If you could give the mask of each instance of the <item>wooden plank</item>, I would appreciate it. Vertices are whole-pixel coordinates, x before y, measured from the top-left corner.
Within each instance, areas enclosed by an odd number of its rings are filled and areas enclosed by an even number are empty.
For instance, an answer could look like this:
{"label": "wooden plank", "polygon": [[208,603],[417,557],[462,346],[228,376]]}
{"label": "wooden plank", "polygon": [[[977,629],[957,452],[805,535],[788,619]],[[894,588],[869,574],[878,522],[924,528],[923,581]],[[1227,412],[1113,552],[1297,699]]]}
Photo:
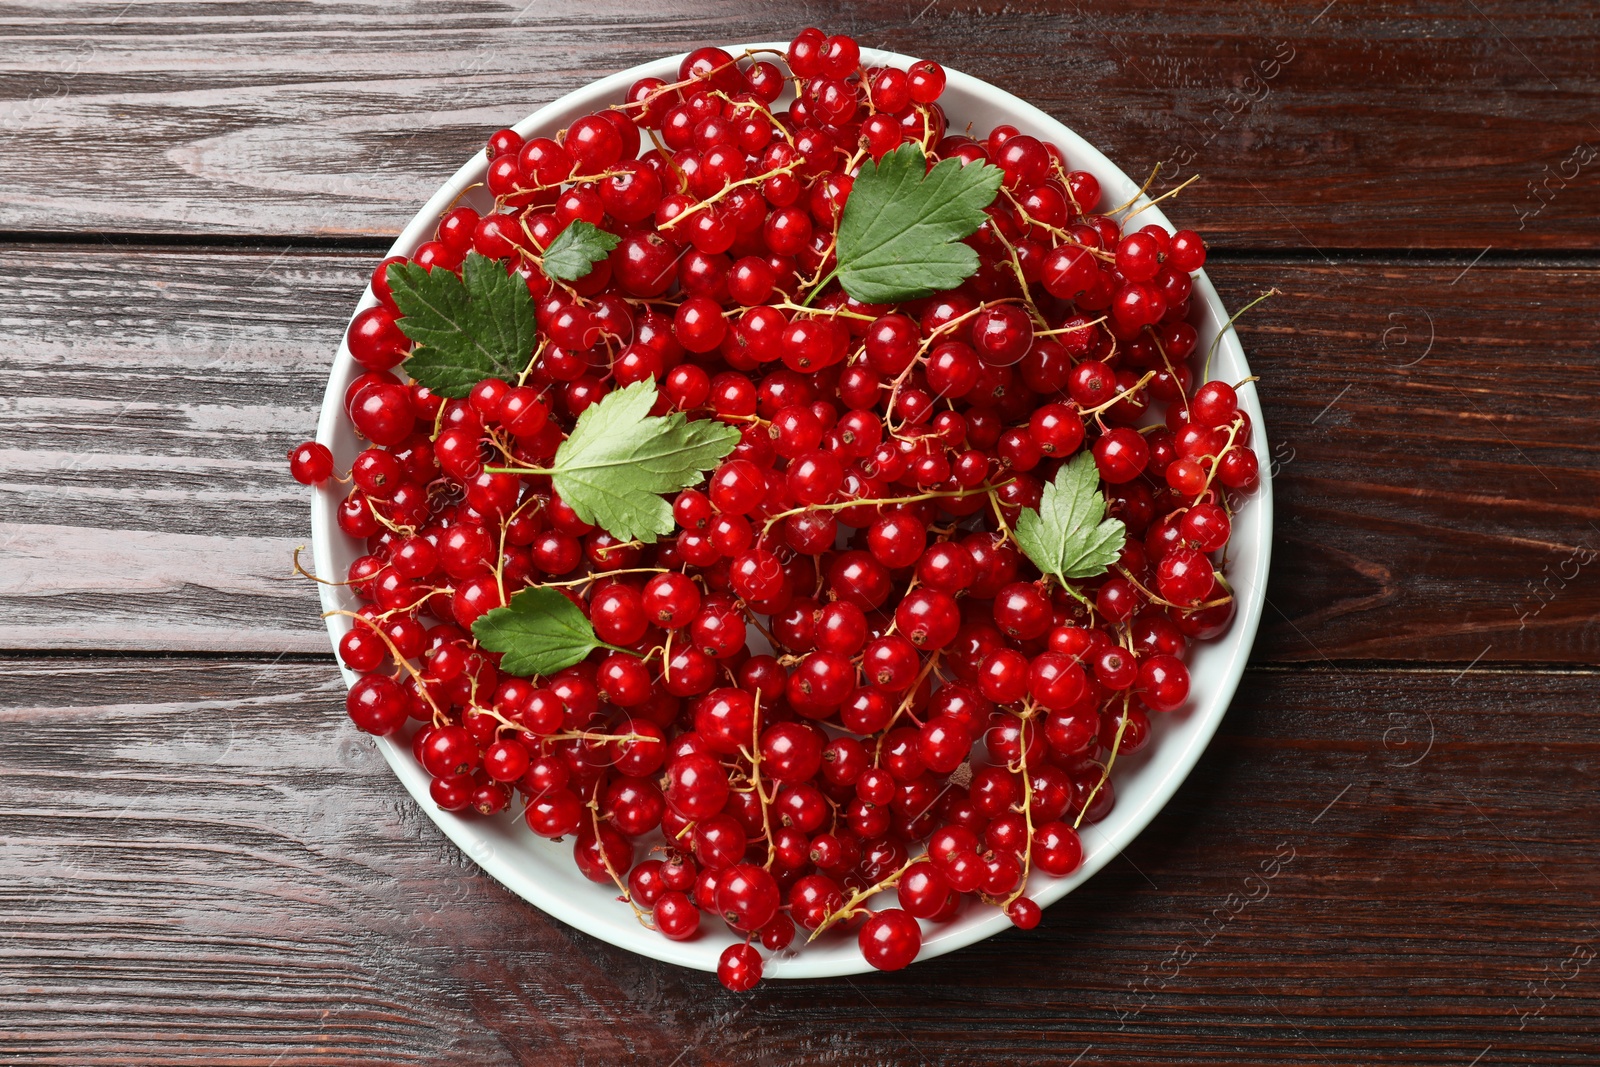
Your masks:
{"label": "wooden plank", "polygon": [[1191,781],[1122,858],[1049,912],[1036,932],[1013,932],[896,975],[766,986],[746,998],[722,992],[711,977],[634,957],[546,918],[481,875],[405,796],[371,745],[344,722],[331,664],[19,659],[0,672],[0,806],[5,824],[0,902],[0,1059],[27,1063],[338,1064],[422,1062],[719,1063],[1466,1064],[1492,1044],[1495,1063],[1590,1063],[1600,1001],[1594,966],[1599,802],[1590,786],[1600,751],[1591,672],[1254,670]]}
{"label": "wooden plank", "polygon": [[[1599,417],[1590,398],[1597,367],[1587,312],[1600,302],[1600,271],[1556,267],[1387,265],[1380,264],[1227,263],[1212,272],[1231,308],[1271,285],[1284,290],[1241,322],[1278,463],[1276,555],[1259,661],[1383,660],[1592,662],[1600,650],[1597,513]],[[0,285],[20,296],[0,320],[0,505],[0,539],[9,566],[0,571],[0,647],[297,652],[326,651],[312,589],[289,577],[289,551],[308,539],[307,494],[287,478],[282,455],[312,431],[328,362],[371,257],[290,253],[204,253],[12,247],[0,265]]]}
{"label": "wooden plank", "polygon": [[[1600,130],[1589,121],[1600,78],[1592,62],[1592,6],[1432,0],[1397,12],[1388,3],[1317,0],[1262,12],[1219,0],[1182,4],[1031,1],[1008,5],[870,3],[820,19],[873,45],[930,56],[999,85],[1062,119],[1134,174],[1166,161],[1169,181],[1204,174],[1175,212],[1225,246],[1350,248],[1591,248],[1600,232],[1600,183],[1594,180]],[[310,5],[162,4],[149,0],[97,0],[64,19],[49,8],[12,0],[0,9],[0,230],[205,235],[391,235],[490,131],[605,73],[709,42],[768,39],[794,32],[796,16],[727,0],[671,5],[468,2]]]}

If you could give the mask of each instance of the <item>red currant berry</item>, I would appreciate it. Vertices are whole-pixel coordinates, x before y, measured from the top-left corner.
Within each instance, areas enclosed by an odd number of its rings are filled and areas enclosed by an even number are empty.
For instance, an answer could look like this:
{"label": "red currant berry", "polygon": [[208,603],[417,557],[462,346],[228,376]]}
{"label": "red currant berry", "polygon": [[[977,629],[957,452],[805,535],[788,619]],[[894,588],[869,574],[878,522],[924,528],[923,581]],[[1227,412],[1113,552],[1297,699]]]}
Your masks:
{"label": "red currant berry", "polygon": [[727,947],[720,956],[717,969],[718,980],[732,992],[747,992],[759,983],[762,973],[762,963],[758,952],[748,944],[741,943]]}
{"label": "red currant berry", "polygon": [[898,909],[887,909],[876,913],[863,925],[858,935],[858,944],[865,959],[876,969],[888,971],[899,970],[910,964],[921,950],[922,934],[916,919],[906,911]]}

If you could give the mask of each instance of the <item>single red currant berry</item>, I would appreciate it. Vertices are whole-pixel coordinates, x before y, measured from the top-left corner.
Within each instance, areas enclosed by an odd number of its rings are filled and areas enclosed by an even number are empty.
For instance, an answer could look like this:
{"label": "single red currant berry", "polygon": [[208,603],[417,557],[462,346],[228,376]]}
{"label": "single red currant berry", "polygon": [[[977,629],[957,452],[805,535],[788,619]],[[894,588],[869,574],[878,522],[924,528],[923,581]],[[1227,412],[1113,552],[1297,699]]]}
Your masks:
{"label": "single red currant berry", "polygon": [[945,72],[939,64],[930,60],[920,60],[909,67],[907,72],[910,78],[909,93],[911,101],[920,104],[930,104],[937,100],[944,91],[946,80]]}
{"label": "single red currant berry", "polygon": [[1030,667],[1028,685],[1029,693],[1038,705],[1052,711],[1064,711],[1075,706],[1087,693],[1087,682],[1082,667],[1069,656],[1059,652],[1047,651],[1034,658]]}
{"label": "single red currant berry", "polygon": [[656,927],[667,938],[680,941],[690,939],[698,933],[701,913],[687,894],[681,890],[670,889],[662,893],[655,903],[652,912]]}
{"label": "single red currant berry", "polygon": [[1167,551],[1155,569],[1157,589],[1164,599],[1182,607],[1190,607],[1201,603],[1210,592],[1214,579],[1214,573],[1209,560],[1203,553],[1179,543]]}
{"label": "single red currant berry", "polygon": [[822,765],[824,736],[814,727],[798,723],[777,723],[763,730],[759,742],[763,771],[777,781],[798,783],[808,781],[814,777]]}
{"label": "single red currant berry", "polygon": [[918,650],[929,651],[946,647],[957,635],[961,622],[960,610],[955,599],[948,593],[933,588],[920,588],[909,593],[896,608],[895,616],[898,629]]}
{"label": "single red currant berry", "polygon": [[363,622],[358,624],[340,639],[338,651],[340,661],[352,670],[364,673],[376,670],[384,661],[388,653],[387,646],[372,628]]}
{"label": "single red currant berry", "polygon": [[557,788],[540,792],[530,804],[525,815],[526,822],[535,834],[552,839],[557,839],[576,833],[583,820],[584,806],[577,796],[567,788]]}
{"label": "single red currant berry", "polygon": [[843,907],[844,897],[839,885],[826,875],[815,874],[800,878],[789,891],[790,911],[796,923],[804,929],[814,930],[831,915]]}
{"label": "single red currant berry", "polygon": [[1208,554],[1219,550],[1226,545],[1231,535],[1231,523],[1225,511],[1215,504],[1199,503],[1190,508],[1179,522],[1179,530],[1183,539],[1200,552]]}
{"label": "single red currant berry", "polygon": [[668,765],[668,785],[665,792],[665,797],[670,808],[686,819],[707,819],[721,811],[727,799],[729,790],[727,777],[714,757],[704,752],[681,756]]}
{"label": "single red currant berry", "polygon": [[719,981],[728,989],[735,992],[745,992],[755,987],[762,975],[762,963],[758,952],[749,944],[740,943],[727,947],[720,956],[717,969]]}
{"label": "single red currant berry", "polygon": [[309,485],[320,484],[332,476],[334,460],[330,451],[326,446],[316,442],[305,442],[288,452],[291,475],[299,483]]}
{"label": "single red currant berry", "polygon": [[795,933],[795,923],[787,915],[778,914],[759,931],[759,937],[764,947],[771,951],[782,951],[792,943]]}
{"label": "single red currant berry", "polygon": [[868,547],[874,557],[886,567],[897,569],[910,566],[920,558],[926,545],[927,526],[912,515],[896,514],[880,519],[869,528],[867,539]]}
{"label": "single red currant berry", "polygon": [[858,945],[866,961],[877,969],[888,971],[899,970],[910,964],[920,951],[922,943],[921,929],[916,919],[906,911],[899,909],[887,909],[876,913],[863,925],[858,936]]}
{"label": "single red currant berry", "polygon": [[776,914],[781,902],[778,886],[771,873],[762,867],[752,864],[735,864],[722,873],[717,885],[717,911],[730,927],[742,933],[752,933],[766,925]]}
{"label": "single red currant berry", "polygon": [[1119,484],[1131,481],[1143,471],[1149,459],[1149,448],[1143,437],[1134,429],[1119,426],[1111,428],[1094,443],[1093,450],[1096,464],[1103,480],[1113,484]]}
{"label": "single red currant berry", "polygon": [[527,747],[512,737],[492,742],[484,752],[483,762],[485,771],[491,779],[500,782],[514,782],[522,778],[527,771],[530,761]]}
{"label": "single red currant berry", "polygon": [[1006,907],[1006,915],[1018,929],[1029,930],[1037,927],[1042,918],[1042,909],[1035,901],[1027,897],[1019,897]]}
{"label": "single red currant berry", "polygon": [[613,877],[631,868],[634,851],[632,843],[609,824],[600,822],[598,832],[590,825],[580,826],[574,844],[574,860],[580,871],[591,881],[608,885],[613,884]]}
{"label": "single red currant berry", "polygon": [[1191,272],[1201,269],[1206,259],[1206,245],[1199,234],[1191,230],[1179,230],[1172,235],[1168,252],[1168,263],[1178,271]]}
{"label": "single red currant berry", "polygon": [[1041,452],[1046,456],[1065,457],[1075,452],[1084,439],[1085,430],[1083,421],[1076,411],[1065,403],[1045,404],[1036,410],[1029,421],[1028,433]]}
{"label": "single red currant berry", "polygon": [[897,895],[902,908],[915,918],[932,919],[946,907],[951,891],[948,881],[933,863],[920,863],[912,866],[901,879],[897,887]]}
{"label": "single red currant berry", "polygon": [[1024,641],[1043,636],[1052,626],[1054,610],[1048,595],[1036,585],[1029,583],[1013,583],[1002,588],[994,600],[992,613],[997,626],[1009,636]]}
{"label": "single red currant berry", "polygon": [[965,761],[971,749],[972,737],[965,723],[951,715],[942,715],[931,719],[920,729],[917,744],[918,756],[928,769],[938,774],[949,774]]}
{"label": "single red currant berry", "polygon": [[1143,659],[1139,665],[1138,688],[1140,697],[1153,711],[1164,712],[1175,710],[1187,699],[1190,686],[1189,673],[1182,661],[1171,655],[1157,654]]}
{"label": "single red currant berry", "polygon": [[644,636],[649,624],[645,615],[640,594],[631,587],[618,583],[609,585],[594,596],[590,606],[590,619],[599,638],[610,645],[631,646]]}
{"label": "single red currant berry", "polygon": [[1082,861],[1082,847],[1077,832],[1064,822],[1049,822],[1035,828],[1032,850],[1033,863],[1047,874],[1057,877],[1062,877],[1077,869]]}
{"label": "single red currant berry", "polygon": [[693,581],[681,573],[671,572],[654,576],[644,587],[641,597],[641,609],[650,623],[667,630],[677,630],[689,625],[700,611],[701,599],[699,588]]}
{"label": "single red currant berry", "polygon": [[357,727],[365,732],[381,736],[390,734],[399,729],[409,719],[409,701],[405,693],[395,681],[383,675],[372,674],[361,677],[350,688],[346,702],[347,712]]}
{"label": "single red currant berry", "polygon": [[369,371],[387,370],[401,363],[409,352],[411,342],[396,323],[397,315],[385,306],[380,305],[360,312],[351,323],[346,336],[347,345],[354,359]]}
{"label": "single red currant berry", "polygon": [[1189,404],[1190,418],[1194,424],[1206,427],[1224,427],[1231,423],[1238,411],[1237,394],[1233,387],[1222,381],[1208,381],[1197,389]]}
{"label": "single red currant berry", "polygon": [[1008,367],[1020,361],[1027,352],[1033,341],[1033,323],[1026,311],[1014,304],[1002,304],[982,309],[972,320],[971,344],[980,359],[991,366]]}
{"label": "single red currant berry", "polygon": [[727,514],[744,515],[753,512],[767,494],[766,477],[755,464],[747,460],[734,459],[723,463],[711,477],[709,485],[710,501],[718,510]]}
{"label": "single red currant berry", "polygon": [[958,543],[944,542],[930,546],[918,561],[916,573],[921,585],[950,594],[966,588],[973,582],[974,572],[972,557],[965,547]]}

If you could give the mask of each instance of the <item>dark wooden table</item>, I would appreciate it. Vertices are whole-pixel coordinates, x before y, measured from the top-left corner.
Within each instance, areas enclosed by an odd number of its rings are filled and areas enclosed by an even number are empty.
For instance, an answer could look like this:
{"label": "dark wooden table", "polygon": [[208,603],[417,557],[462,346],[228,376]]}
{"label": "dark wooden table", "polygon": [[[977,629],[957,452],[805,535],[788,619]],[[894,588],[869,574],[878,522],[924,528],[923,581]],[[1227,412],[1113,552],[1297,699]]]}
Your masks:
{"label": "dark wooden table", "polygon": [[[1600,712],[1596,711],[1600,594],[1600,260],[1600,7],[1593,0],[1241,3],[832,4],[447,2],[402,4],[0,0],[0,1053],[4,1064],[652,1063],[657,1064],[1592,1064],[1600,1062]],[[1232,308],[1269,286],[1283,291],[1241,324],[1276,454],[1277,531],[1269,607],[1246,680],[1213,746],[1171,804],[1127,852],[1026,934],[1015,931],[895,975],[764,986],[751,996],[611,947],[547,918],[486,878],[437,831],[346,718],[312,590],[289,578],[289,550],[308,539],[305,495],[284,476],[284,450],[311,431],[329,360],[366,273],[402,223],[490,130],[605,72],[702,43],[787,36],[802,18],[896,50],[935,57],[1038,102],[1131,171],[1203,175],[1170,209],[1213,240],[1210,274]],[[1274,855],[1284,861],[1264,896],[1244,879]]]}

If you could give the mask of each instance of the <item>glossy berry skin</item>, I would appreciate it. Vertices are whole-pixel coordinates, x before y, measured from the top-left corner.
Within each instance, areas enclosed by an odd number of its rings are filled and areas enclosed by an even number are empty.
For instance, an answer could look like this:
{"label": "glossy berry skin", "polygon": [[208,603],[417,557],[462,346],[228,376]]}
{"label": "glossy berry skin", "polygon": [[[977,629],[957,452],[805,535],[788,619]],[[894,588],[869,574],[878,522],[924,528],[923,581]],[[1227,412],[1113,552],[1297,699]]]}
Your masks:
{"label": "glossy berry skin", "polygon": [[961,623],[960,609],[955,598],[947,593],[933,589],[921,589],[910,592],[895,609],[895,620],[900,632],[919,650],[928,651],[944,648],[955,638]]}
{"label": "glossy berry skin", "polygon": [[705,754],[683,756],[670,764],[668,769],[669,783],[664,794],[670,808],[686,819],[699,819],[708,817],[720,811],[728,795],[728,783],[715,759]]}
{"label": "glossy berry skin", "polygon": [[814,930],[830,915],[841,908],[844,903],[844,895],[837,883],[823,874],[814,874],[800,878],[789,891],[789,904],[791,913],[797,925],[806,930]]}
{"label": "glossy berry skin", "polygon": [[700,588],[683,574],[669,573],[653,576],[646,584],[640,598],[640,610],[649,623],[667,630],[678,630],[688,626],[699,612],[701,601]]}
{"label": "glossy berry skin", "polygon": [[1062,877],[1077,869],[1082,859],[1082,846],[1077,834],[1070,825],[1060,822],[1050,822],[1035,828],[1032,850],[1033,863],[1041,870],[1055,877]]}
{"label": "glossy berry skin", "polygon": [[729,990],[735,992],[746,992],[758,985],[762,972],[762,963],[758,952],[748,944],[735,944],[726,948],[719,958],[717,973],[719,981]]}
{"label": "glossy berry skin", "polygon": [[734,930],[745,933],[752,933],[764,926],[775,916],[781,901],[778,886],[772,875],[762,867],[751,864],[739,864],[726,869],[718,880],[716,893],[718,913]]}
{"label": "glossy berry skin", "polygon": [[398,685],[391,679],[382,675],[364,675],[350,688],[346,702],[347,712],[357,727],[365,732],[382,736],[393,733],[404,724],[409,715],[405,699]]}
{"label": "glossy berry skin", "polygon": [[764,773],[779,782],[806,782],[814,778],[822,764],[824,737],[814,728],[798,723],[776,723],[762,732],[759,745]]}
{"label": "glossy berry skin", "polygon": [[947,880],[933,863],[914,865],[901,879],[897,888],[897,893],[902,909],[916,918],[933,919],[946,908],[951,891]]}
{"label": "glossy berry skin", "polygon": [[332,455],[325,445],[315,442],[306,442],[289,451],[288,455],[291,473],[295,480],[305,485],[318,485],[332,476],[334,463]]}
{"label": "glossy berry skin", "polygon": [[1156,577],[1158,590],[1165,599],[1184,607],[1191,607],[1200,604],[1212,589],[1213,573],[1209,560],[1200,552],[1179,544],[1166,553],[1158,565]]}
{"label": "glossy berry skin", "polygon": [[396,323],[396,313],[381,305],[361,311],[350,324],[345,340],[353,358],[369,370],[380,371],[395,367],[404,360],[412,343]]}
{"label": "glossy berry skin", "polygon": [[1026,897],[1019,897],[1006,907],[1006,914],[1017,928],[1025,930],[1030,930],[1036,927],[1042,919],[1042,910],[1036,902]]}
{"label": "glossy berry skin", "polygon": [[921,929],[916,920],[906,911],[899,909],[886,909],[871,916],[862,927],[858,935],[858,943],[863,956],[871,966],[879,970],[892,971],[902,969],[910,964],[920,951],[922,943]]}
{"label": "glossy berry skin", "polygon": [[1153,710],[1164,712],[1176,710],[1187,699],[1190,683],[1189,674],[1184,664],[1174,656],[1161,654],[1147,657],[1140,664],[1137,683],[1142,701]]}
{"label": "glossy berry skin", "polygon": [[1094,443],[1093,450],[1096,464],[1103,479],[1116,485],[1133,480],[1142,472],[1149,459],[1149,449],[1142,436],[1135,431],[1124,427],[1114,427]]}
{"label": "glossy berry skin", "polygon": [[972,345],[980,359],[991,366],[1011,366],[1022,360],[1033,340],[1033,324],[1026,311],[1015,305],[1003,304],[981,310],[972,321]]}
{"label": "glossy berry skin", "polygon": [[700,911],[686,893],[679,890],[666,890],[653,904],[652,915],[656,928],[669,939],[681,941],[693,938],[699,931]]}
{"label": "glossy berry skin", "polygon": [[574,845],[574,859],[580,871],[592,881],[603,884],[613,884],[613,874],[620,878],[631,866],[634,846],[621,833],[602,821],[597,831],[591,826],[579,826]]}
{"label": "glossy berry skin", "polygon": [[1025,583],[1015,583],[1000,590],[994,602],[993,615],[997,626],[1006,634],[1020,640],[1030,640],[1042,636],[1050,627],[1054,617],[1049,597],[1036,585]]}

